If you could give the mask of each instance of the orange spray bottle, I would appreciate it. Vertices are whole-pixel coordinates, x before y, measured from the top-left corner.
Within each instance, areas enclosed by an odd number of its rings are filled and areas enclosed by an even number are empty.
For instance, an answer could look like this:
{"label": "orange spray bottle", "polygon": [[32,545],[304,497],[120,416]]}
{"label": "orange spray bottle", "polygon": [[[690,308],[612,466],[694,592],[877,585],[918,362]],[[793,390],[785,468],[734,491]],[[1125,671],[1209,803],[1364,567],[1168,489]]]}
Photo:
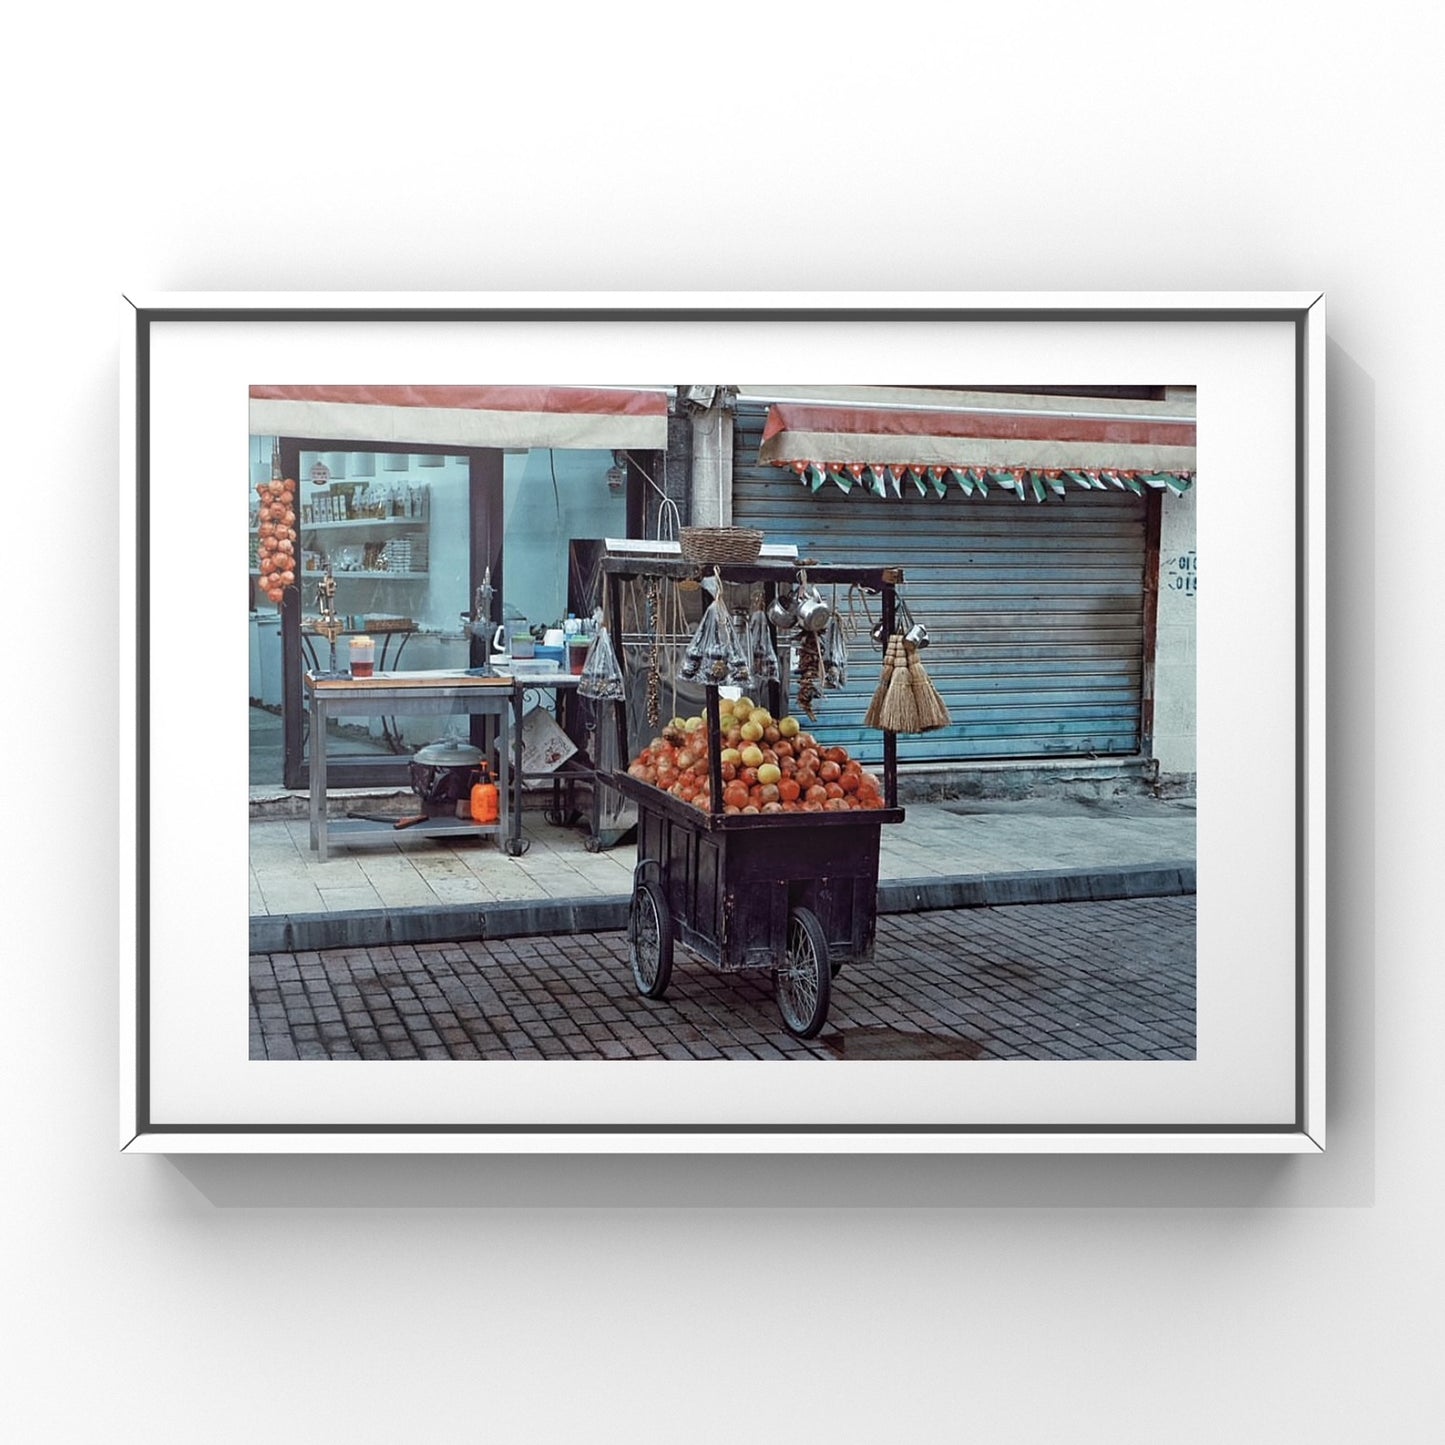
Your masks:
{"label": "orange spray bottle", "polygon": [[470,807],[473,821],[480,824],[496,824],[499,819],[499,788],[491,780],[488,766],[484,761],[481,765],[481,780],[472,787],[470,797]]}

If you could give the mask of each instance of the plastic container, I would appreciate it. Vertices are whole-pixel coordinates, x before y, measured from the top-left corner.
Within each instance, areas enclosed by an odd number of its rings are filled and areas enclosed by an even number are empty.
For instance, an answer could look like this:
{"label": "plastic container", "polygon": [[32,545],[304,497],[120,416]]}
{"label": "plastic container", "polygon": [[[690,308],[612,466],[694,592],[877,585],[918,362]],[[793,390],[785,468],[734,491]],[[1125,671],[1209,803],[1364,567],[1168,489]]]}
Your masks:
{"label": "plastic container", "polygon": [[351,638],[349,646],[351,677],[356,678],[368,678],[374,676],[375,643],[373,638],[364,635]]}
{"label": "plastic container", "polygon": [[480,824],[496,824],[499,819],[499,790],[496,784],[491,781],[487,765],[483,763],[481,781],[473,785],[470,795],[470,810],[473,821]]}
{"label": "plastic container", "polygon": [[583,673],[592,639],[579,635],[571,635],[567,640],[568,671],[575,676],[579,676]]}
{"label": "plastic container", "polygon": [[557,670],[561,670],[565,666],[566,658],[566,648],[562,645],[549,646],[538,644],[534,650],[534,660],[539,663],[546,662],[554,665]]}

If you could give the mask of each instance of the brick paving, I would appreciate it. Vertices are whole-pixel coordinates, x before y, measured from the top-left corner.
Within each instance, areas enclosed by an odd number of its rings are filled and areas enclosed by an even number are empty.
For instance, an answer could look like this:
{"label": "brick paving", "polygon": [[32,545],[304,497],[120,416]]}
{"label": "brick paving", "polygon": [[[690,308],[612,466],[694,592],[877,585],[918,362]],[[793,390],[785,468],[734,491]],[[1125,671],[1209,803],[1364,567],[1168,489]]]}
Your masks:
{"label": "brick paving", "polygon": [[830,1016],[818,1039],[798,1041],[782,1026],[767,975],[716,973],[679,947],[667,998],[653,1003],[638,997],[630,970],[625,932],[592,933],[252,955],[250,1051],[251,1059],[921,1059],[1192,1059],[1195,1055],[1195,898],[1191,896],[957,909],[881,916],[873,962],[845,968],[834,981]]}

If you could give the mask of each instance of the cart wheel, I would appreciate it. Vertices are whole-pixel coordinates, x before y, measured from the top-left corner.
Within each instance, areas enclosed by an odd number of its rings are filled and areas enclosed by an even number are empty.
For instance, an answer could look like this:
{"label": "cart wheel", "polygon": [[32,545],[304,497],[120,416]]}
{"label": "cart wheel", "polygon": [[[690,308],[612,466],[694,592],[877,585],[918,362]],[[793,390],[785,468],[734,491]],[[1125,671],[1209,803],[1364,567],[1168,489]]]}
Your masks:
{"label": "cart wheel", "polygon": [[632,899],[629,921],[629,948],[631,967],[639,991],[645,998],[662,999],[668,986],[672,969],[674,944],[670,911],[660,884],[649,878],[637,882]]}
{"label": "cart wheel", "polygon": [[530,840],[524,837],[519,839],[506,839],[505,850],[509,857],[518,857],[523,855],[530,849]]}
{"label": "cart wheel", "polygon": [[584,847],[586,852],[593,853],[601,852],[602,844],[601,839],[595,835],[589,834],[584,840]]}
{"label": "cart wheel", "polygon": [[560,827],[564,826],[564,815],[558,810],[549,808],[544,813],[544,819],[547,824],[554,827]]}
{"label": "cart wheel", "polygon": [[789,1031],[799,1038],[812,1038],[818,1033],[827,1017],[831,992],[831,974],[827,941],[821,925],[811,910],[800,907],[791,912],[788,923],[787,954],[784,965],[774,971],[775,990],[781,1016]]}

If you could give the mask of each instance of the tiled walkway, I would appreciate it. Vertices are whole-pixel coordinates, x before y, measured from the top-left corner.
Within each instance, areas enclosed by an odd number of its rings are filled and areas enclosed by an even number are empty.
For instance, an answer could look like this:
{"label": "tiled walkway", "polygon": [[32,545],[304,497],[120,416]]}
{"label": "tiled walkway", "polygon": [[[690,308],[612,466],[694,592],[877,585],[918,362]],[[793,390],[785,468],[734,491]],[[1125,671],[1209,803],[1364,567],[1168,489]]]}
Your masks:
{"label": "tiled walkway", "polygon": [[[327,862],[319,863],[309,849],[306,818],[254,819],[251,824],[250,911],[255,917],[563,899],[619,898],[630,894],[636,849],[628,842],[593,854],[586,849],[582,832],[550,826],[540,813],[529,812],[523,817],[528,853],[513,859],[489,839],[444,843],[418,839],[333,849]],[[1045,870],[1116,869],[1189,861],[1195,858],[1195,815],[1193,801],[1122,798],[1106,802],[1040,801],[909,804],[904,823],[882,828],[879,875],[882,881]]]}

